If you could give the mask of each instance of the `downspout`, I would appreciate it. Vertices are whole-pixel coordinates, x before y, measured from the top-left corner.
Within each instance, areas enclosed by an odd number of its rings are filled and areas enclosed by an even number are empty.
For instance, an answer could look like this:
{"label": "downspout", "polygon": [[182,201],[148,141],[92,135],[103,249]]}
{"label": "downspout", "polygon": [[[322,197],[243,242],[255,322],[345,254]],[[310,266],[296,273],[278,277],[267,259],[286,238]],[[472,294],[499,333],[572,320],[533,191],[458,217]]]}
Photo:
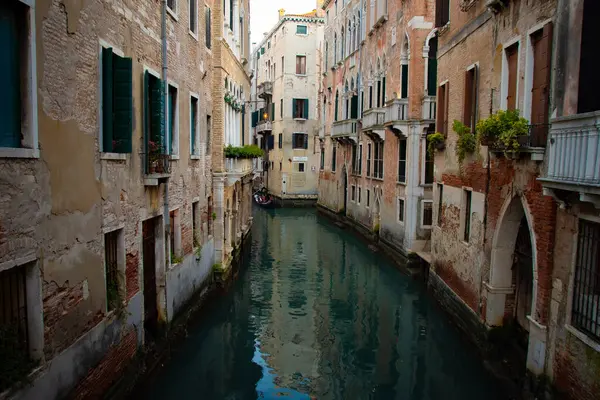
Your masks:
{"label": "downspout", "polygon": [[[168,128],[167,122],[168,112],[167,67],[167,48],[166,25],[167,13],[166,15],[167,0],[163,0],[162,3],[161,28],[162,52],[162,76],[163,84],[162,86],[164,103],[163,124],[166,133]],[[169,178],[166,178],[164,185],[164,209],[163,214],[165,230],[165,249],[168,249],[165,259],[165,275],[170,261],[170,251],[173,250],[169,248],[170,242],[170,228],[169,205]],[[166,162],[170,163],[170,146],[165,139],[165,156],[167,160]],[[165,285],[165,300],[166,298],[166,283]],[[167,138],[166,134],[163,137]]]}
{"label": "downspout", "polygon": [[[489,204],[489,195],[491,183],[491,167],[490,150],[488,145],[487,147],[487,159],[486,178],[485,199],[484,203],[483,220],[483,242],[484,254],[487,243],[487,216]],[[485,280],[483,275],[481,275],[480,280],[480,299],[479,304],[480,312],[481,316],[483,312],[483,300],[484,280]],[[493,104],[494,88],[490,88],[490,94],[489,115],[492,115],[493,109]]]}

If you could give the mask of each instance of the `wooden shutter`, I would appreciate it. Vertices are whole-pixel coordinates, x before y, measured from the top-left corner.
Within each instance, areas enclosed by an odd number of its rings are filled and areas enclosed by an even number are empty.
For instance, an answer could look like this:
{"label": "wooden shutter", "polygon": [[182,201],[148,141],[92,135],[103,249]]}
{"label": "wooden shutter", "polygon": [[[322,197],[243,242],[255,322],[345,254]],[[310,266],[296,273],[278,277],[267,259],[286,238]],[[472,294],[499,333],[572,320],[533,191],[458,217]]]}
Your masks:
{"label": "wooden shutter", "polygon": [[302,134],[303,141],[303,145],[304,149],[308,149],[308,135],[306,134]]}
{"label": "wooden shutter", "polygon": [[355,95],[351,97],[351,109],[350,118],[352,119],[356,119],[358,116],[358,97],[359,96]]}
{"label": "wooden shutter", "polygon": [[361,113],[361,118],[364,111],[364,91],[361,91],[361,109],[360,107]]}
{"label": "wooden shutter", "polygon": [[268,138],[268,150],[270,150],[274,149],[274,137],[273,135],[269,135]]}
{"label": "wooden shutter", "polygon": [[386,77],[384,76],[382,80],[382,84],[381,101],[382,105],[385,105],[386,91]]}
{"label": "wooden shutter", "polygon": [[464,72],[465,81],[463,97],[464,101],[463,106],[463,122],[466,126],[470,127],[472,118],[473,92],[473,69]]}
{"label": "wooden shutter", "polygon": [[401,98],[408,98],[408,79],[409,71],[408,64],[405,64],[401,65],[401,73],[402,77],[401,86]]}
{"label": "wooden shutter", "polygon": [[116,143],[112,150],[118,153],[132,153],[132,135],[133,127],[132,120],[133,116],[132,77],[132,59],[113,56],[113,128],[113,136]]}
{"label": "wooden shutter", "polygon": [[444,129],[445,114],[446,104],[445,106],[446,91],[446,87],[447,86],[443,85],[438,88],[437,102],[436,127],[436,131],[441,133],[445,135],[446,133]]}
{"label": "wooden shutter", "polygon": [[309,119],[309,101],[308,99],[304,99],[303,104],[304,105],[303,110],[303,118],[305,119]]}
{"label": "wooden shutter", "polygon": [[113,85],[114,81],[113,76],[113,53],[112,48],[102,48],[102,121],[103,152],[114,152],[113,143],[114,138],[113,135]]}
{"label": "wooden shutter", "polygon": [[274,121],[275,119],[275,103],[271,103],[271,121]]}
{"label": "wooden shutter", "polygon": [[508,68],[508,78],[507,101],[507,109],[512,110],[516,109],[516,104],[517,94],[516,92],[517,86],[518,54],[518,43],[506,49],[506,53]]}
{"label": "wooden shutter", "polygon": [[206,43],[206,47],[210,49],[211,47],[211,9],[208,7],[206,7],[205,12],[205,27]]}
{"label": "wooden shutter", "polygon": [[258,122],[258,111],[253,111],[251,115],[251,127],[256,127],[256,126]]}
{"label": "wooden shutter", "polygon": [[436,96],[437,80],[437,37],[433,37],[429,42],[428,66],[427,69],[428,76],[427,77],[427,94],[430,96]]}
{"label": "wooden shutter", "polygon": [[176,109],[177,94],[176,90],[170,86],[167,85],[168,93],[168,134],[167,136],[169,152],[171,155],[173,152],[173,137],[174,133],[173,131],[175,127],[176,121],[176,115],[177,107]]}
{"label": "wooden shutter", "polygon": [[448,136],[447,135],[448,133],[449,103],[449,82],[444,85],[445,90],[444,103],[444,111],[443,115],[444,119],[443,123],[444,135]]}
{"label": "wooden shutter", "polygon": [[549,100],[549,92],[551,65],[552,35],[553,28],[552,23],[548,23],[543,28],[541,32],[533,38],[534,56],[534,66],[532,96],[532,103],[531,124],[545,124],[548,122]]}

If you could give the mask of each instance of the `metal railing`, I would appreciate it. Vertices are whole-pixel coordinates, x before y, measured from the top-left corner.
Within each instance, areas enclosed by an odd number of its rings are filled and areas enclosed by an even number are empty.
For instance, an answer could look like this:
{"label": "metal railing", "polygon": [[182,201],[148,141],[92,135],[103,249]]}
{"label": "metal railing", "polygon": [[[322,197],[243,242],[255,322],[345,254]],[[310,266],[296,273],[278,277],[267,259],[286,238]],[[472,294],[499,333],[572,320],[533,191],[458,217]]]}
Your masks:
{"label": "metal railing", "polygon": [[143,158],[145,167],[145,173],[150,175],[155,174],[169,174],[171,171],[170,155],[166,154],[162,154],[162,152],[150,152],[148,153],[142,153]]}
{"label": "metal railing", "polygon": [[422,103],[422,116],[424,120],[435,120],[436,118],[436,97],[434,96],[425,96]]}
{"label": "metal railing", "polygon": [[362,124],[363,129],[369,129],[373,127],[380,127],[384,125],[385,119],[385,109],[369,109],[363,113]]}
{"label": "metal railing", "polygon": [[587,115],[579,119],[571,117],[567,119],[561,119],[553,121],[547,150],[548,164],[546,179],[568,183],[600,186],[600,118]]}
{"label": "metal railing", "polygon": [[600,273],[598,261],[599,254],[597,248],[600,241],[600,224],[580,219],[579,222],[578,245],[573,292],[572,321],[573,326],[596,340],[600,339]]}
{"label": "metal railing", "polygon": [[385,109],[385,122],[398,121],[403,121],[408,119],[408,99],[395,99],[388,104]]}
{"label": "metal railing", "polygon": [[548,137],[548,133],[550,128],[550,124],[533,124],[529,126],[528,138],[526,145],[528,147],[546,147]]}

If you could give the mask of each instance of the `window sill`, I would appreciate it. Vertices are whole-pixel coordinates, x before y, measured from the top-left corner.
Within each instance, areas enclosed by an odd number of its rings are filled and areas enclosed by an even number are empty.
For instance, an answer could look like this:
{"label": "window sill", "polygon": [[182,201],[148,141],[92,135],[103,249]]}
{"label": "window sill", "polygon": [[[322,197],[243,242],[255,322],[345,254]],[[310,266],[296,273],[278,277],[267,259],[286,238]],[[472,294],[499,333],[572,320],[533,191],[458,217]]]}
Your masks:
{"label": "window sill", "polygon": [[420,185],[421,187],[428,188],[432,188],[433,186],[433,184],[431,183],[424,183]]}
{"label": "window sill", "polygon": [[101,154],[100,152],[100,160],[117,161],[126,161],[127,159],[127,155],[128,154],[124,153],[123,153],[102,152]]}
{"label": "window sill", "polygon": [[294,118],[293,117],[294,121],[298,121],[302,122],[308,120],[305,118]]}
{"label": "window sill", "polygon": [[0,158],[25,158],[36,159],[40,157],[39,149],[19,148],[0,148]]}
{"label": "window sill", "polygon": [[382,178],[373,177],[370,179],[383,182],[385,180]]}
{"label": "window sill", "polygon": [[194,38],[197,42],[199,41],[198,36],[198,34],[190,30],[188,31],[190,32],[188,32],[190,36]]}
{"label": "window sill", "polygon": [[297,36],[304,36],[304,37],[308,36],[308,33],[305,34],[299,33],[294,34]]}
{"label": "window sill", "polygon": [[195,160],[200,160],[201,158],[201,156],[200,155],[192,154],[191,156],[190,154],[190,159]]}
{"label": "window sill", "polygon": [[305,78],[309,75],[305,74],[301,74],[297,73],[295,74],[297,77],[301,77]]}
{"label": "window sill", "polygon": [[431,230],[432,229],[432,225],[422,225],[421,224],[420,229],[427,229]]}
{"label": "window sill", "polygon": [[167,5],[166,9],[167,13],[176,21],[178,21],[178,17],[175,11],[170,8]]}
{"label": "window sill", "polygon": [[406,186],[407,184],[406,182],[398,181],[396,183],[397,185]]}
{"label": "window sill", "polygon": [[600,343],[596,342],[591,338],[576,328],[568,324],[565,324],[565,329],[569,332],[595,351],[599,353],[600,353]]}
{"label": "window sill", "polygon": [[177,154],[172,154],[169,156],[170,160],[179,160],[180,158],[181,157]]}

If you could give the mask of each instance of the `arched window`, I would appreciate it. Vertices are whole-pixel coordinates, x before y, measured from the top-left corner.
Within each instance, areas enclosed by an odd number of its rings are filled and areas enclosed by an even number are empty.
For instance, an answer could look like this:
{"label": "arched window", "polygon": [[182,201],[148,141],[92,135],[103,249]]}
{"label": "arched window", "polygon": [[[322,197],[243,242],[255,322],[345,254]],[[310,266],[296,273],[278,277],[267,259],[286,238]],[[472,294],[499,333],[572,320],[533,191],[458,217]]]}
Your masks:
{"label": "arched window", "polygon": [[349,89],[348,80],[346,79],[344,90],[344,96],[345,100],[344,107],[344,119],[348,119],[349,117],[349,103],[350,93]]}

